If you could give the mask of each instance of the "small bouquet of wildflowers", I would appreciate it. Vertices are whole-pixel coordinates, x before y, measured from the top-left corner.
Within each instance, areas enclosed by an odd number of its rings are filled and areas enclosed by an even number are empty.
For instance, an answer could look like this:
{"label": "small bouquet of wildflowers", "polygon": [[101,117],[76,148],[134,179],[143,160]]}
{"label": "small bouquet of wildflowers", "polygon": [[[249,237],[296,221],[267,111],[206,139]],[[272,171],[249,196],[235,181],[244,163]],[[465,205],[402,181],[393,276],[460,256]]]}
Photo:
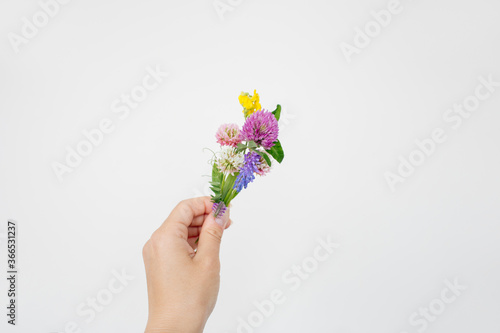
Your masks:
{"label": "small bouquet of wildflowers", "polygon": [[243,108],[245,121],[241,129],[237,124],[224,124],[220,126],[216,134],[216,138],[221,147],[221,151],[214,153],[211,184],[213,207],[213,213],[215,217],[222,217],[230,203],[240,192],[244,188],[255,179],[255,175],[264,176],[269,172],[272,164],[272,159],[280,163],[284,160],[284,152],[278,139],[279,129],[278,122],[282,108],[279,104],[273,112],[262,110],[258,95],[255,90],[253,96],[248,93],[241,93],[238,100]]}

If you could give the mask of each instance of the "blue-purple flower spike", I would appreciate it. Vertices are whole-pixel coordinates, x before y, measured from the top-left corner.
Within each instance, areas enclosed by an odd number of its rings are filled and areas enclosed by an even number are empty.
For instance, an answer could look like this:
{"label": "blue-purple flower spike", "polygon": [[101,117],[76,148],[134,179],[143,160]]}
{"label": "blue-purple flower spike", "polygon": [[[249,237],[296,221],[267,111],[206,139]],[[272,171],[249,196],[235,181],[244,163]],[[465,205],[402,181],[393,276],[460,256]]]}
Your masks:
{"label": "blue-purple flower spike", "polygon": [[244,159],[244,163],[240,170],[240,172],[237,177],[234,184],[233,188],[239,193],[244,187],[246,189],[248,184],[253,181],[255,177],[254,173],[258,171],[258,166],[260,163],[260,156],[254,152],[250,152],[245,155]]}
{"label": "blue-purple flower spike", "polygon": [[227,208],[224,202],[213,203],[212,209],[214,214],[215,219],[216,218],[221,218],[224,214]]}

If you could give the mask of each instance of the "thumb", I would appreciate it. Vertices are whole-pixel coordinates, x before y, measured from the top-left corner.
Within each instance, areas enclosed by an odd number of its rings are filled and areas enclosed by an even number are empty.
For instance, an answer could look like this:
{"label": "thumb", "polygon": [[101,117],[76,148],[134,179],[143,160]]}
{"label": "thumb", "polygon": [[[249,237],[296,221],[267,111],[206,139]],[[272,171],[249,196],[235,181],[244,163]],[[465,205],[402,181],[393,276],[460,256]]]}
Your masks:
{"label": "thumb", "polygon": [[215,218],[212,213],[208,214],[204,222],[200,233],[200,237],[196,256],[202,260],[208,259],[211,260],[219,259],[220,245],[224,229],[227,225],[229,221],[229,211],[226,211],[223,217]]}

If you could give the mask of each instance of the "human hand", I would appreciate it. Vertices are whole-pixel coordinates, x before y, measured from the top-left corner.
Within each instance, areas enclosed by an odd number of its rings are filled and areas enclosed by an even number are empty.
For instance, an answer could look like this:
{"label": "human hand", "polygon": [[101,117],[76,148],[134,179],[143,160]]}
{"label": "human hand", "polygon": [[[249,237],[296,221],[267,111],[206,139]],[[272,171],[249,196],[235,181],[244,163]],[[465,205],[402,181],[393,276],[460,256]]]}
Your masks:
{"label": "human hand", "polygon": [[220,277],[220,270],[219,251],[223,230],[231,224],[228,209],[222,218],[215,219],[212,212],[212,203],[209,197],[200,197],[182,201],[173,210],[166,220],[152,235],[143,247],[143,257],[146,271],[149,305],[149,314],[146,332],[191,333],[197,333],[202,332],[206,322],[215,305],[219,289]]}

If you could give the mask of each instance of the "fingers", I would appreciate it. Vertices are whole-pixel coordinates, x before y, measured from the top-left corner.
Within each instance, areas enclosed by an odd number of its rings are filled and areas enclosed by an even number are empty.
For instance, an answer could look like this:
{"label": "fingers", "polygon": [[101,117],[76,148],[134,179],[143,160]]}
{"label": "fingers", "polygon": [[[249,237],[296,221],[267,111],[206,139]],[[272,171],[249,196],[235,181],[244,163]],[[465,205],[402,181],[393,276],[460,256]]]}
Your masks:
{"label": "fingers", "polygon": [[[186,251],[191,252],[200,247],[198,243],[205,239],[207,251],[211,257],[218,259],[218,247],[215,252],[213,241],[218,239],[219,247],[222,234],[223,228],[228,228],[231,224],[229,217],[229,208],[225,213],[223,218],[215,220],[212,211],[212,203],[210,197],[200,197],[181,201],[172,211],[170,215],[155,233],[163,239],[162,243],[162,247],[170,251],[182,253]],[[205,230],[206,235],[202,236]],[[195,242],[199,238],[199,242]]]}
{"label": "fingers", "polygon": [[[197,237],[195,238],[199,237],[202,228],[203,220],[199,223],[200,224],[192,222],[194,223],[189,227],[188,228],[188,238]],[[230,221],[226,224],[225,229],[230,228],[228,227],[232,224],[232,220],[228,220]],[[204,216],[199,216],[200,220],[201,218],[206,219],[207,215],[202,215]]]}
{"label": "fingers", "polygon": [[[211,213],[212,207],[212,203],[209,196],[183,200],[174,208],[169,216],[164,223],[165,227],[171,224],[181,224],[188,227],[196,220],[199,226],[203,221],[203,215]],[[201,219],[197,217],[202,216]]]}
{"label": "fingers", "polygon": [[223,233],[225,227],[229,225],[229,208],[222,218],[214,218],[213,214],[207,215],[202,227],[198,244],[198,250],[196,255],[195,260],[202,261],[207,260],[211,262],[218,262],[219,258],[220,245]]}
{"label": "fingers", "polygon": [[[198,244],[199,238],[201,232],[202,226],[190,226],[188,229],[188,236],[187,240],[192,249],[195,250],[198,248]],[[227,229],[231,226],[232,222],[230,219],[225,227],[225,229]],[[206,218],[207,214],[203,216],[199,216],[205,218]]]}
{"label": "fingers", "polygon": [[188,242],[189,245],[192,249],[194,254],[194,249],[195,251],[198,247],[198,241],[197,243],[198,237],[190,237],[192,238],[188,238],[187,242]]}
{"label": "fingers", "polygon": [[211,212],[212,204],[209,197],[200,197],[196,198],[181,201],[172,211],[166,220],[156,232],[167,234],[170,238],[177,240],[187,240],[188,236],[188,227],[191,225],[200,226],[203,222],[205,215]]}
{"label": "fingers", "polygon": [[[190,227],[188,227],[188,239],[193,237],[197,238],[200,236],[201,230],[204,220],[200,219],[206,219],[208,215],[202,215],[204,216],[199,216],[195,218],[195,220],[193,220],[193,225],[192,223]],[[233,222],[230,218],[228,223],[227,221],[227,223],[225,229],[229,228]],[[200,218],[198,219],[202,222],[195,222],[196,219]]]}
{"label": "fingers", "polygon": [[197,237],[201,234],[200,233],[202,227],[200,226],[192,226],[188,228],[188,238]]}

